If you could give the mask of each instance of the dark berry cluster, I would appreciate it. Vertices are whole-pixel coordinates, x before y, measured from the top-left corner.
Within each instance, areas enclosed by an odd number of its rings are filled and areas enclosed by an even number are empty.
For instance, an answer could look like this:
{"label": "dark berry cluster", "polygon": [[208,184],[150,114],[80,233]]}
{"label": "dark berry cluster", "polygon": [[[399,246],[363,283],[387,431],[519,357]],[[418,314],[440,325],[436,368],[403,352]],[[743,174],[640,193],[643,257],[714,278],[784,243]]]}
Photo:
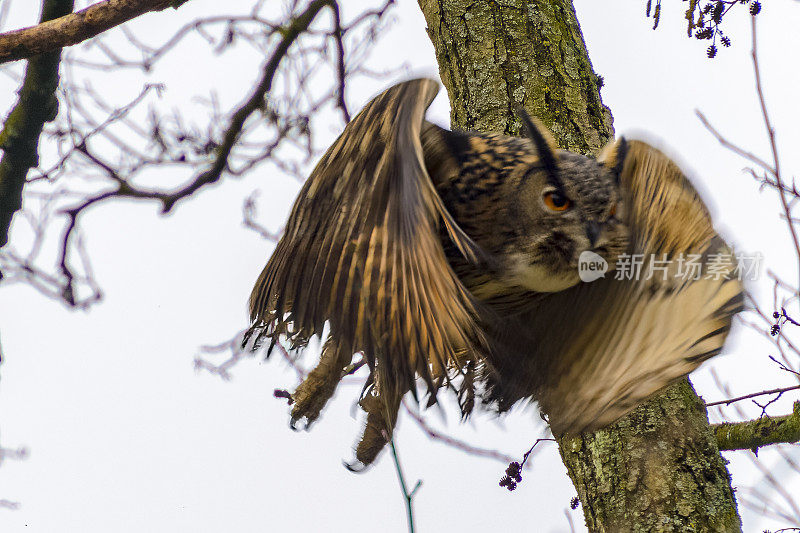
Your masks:
{"label": "dark berry cluster", "polygon": [[782,307],[780,312],[777,311],[773,312],[773,317],[776,322],[772,325],[770,329],[770,333],[773,337],[780,333],[782,326],[788,323],[792,324],[796,326],[800,326],[800,323],[799,323],[787,314],[785,308]]}
{"label": "dark berry cluster", "polygon": [[[529,450],[525,453],[521,462],[514,461],[509,464],[505,472],[505,476],[501,478],[499,485],[506,488],[510,491],[515,490],[518,484],[522,481],[522,477],[521,473],[524,466],[531,454],[539,443],[546,441],[556,441],[552,438],[538,438],[533,444]],[[541,413],[543,420],[547,421],[546,417]]]}
{"label": "dark berry cluster", "polygon": [[571,499],[570,506],[571,509],[574,510],[579,506],[580,502],[579,498],[576,496]]}
{"label": "dark berry cluster", "polygon": [[[709,58],[715,58],[719,50],[718,43],[723,47],[730,47],[732,42],[729,36],[725,35],[721,27],[724,18],[735,5],[740,4],[749,5],[749,13],[754,16],[761,12],[762,4],[756,0],[715,0],[706,2],[700,1],[692,2],[685,15],[688,22],[688,35],[700,40],[708,40],[712,41],[705,51]],[[656,5],[652,15],[654,19],[654,29],[658,26],[661,4],[660,0],[656,0]],[[646,14],[650,18],[652,0],[648,0]]]}
{"label": "dark berry cluster", "polygon": [[510,463],[505,472],[507,474],[500,480],[499,485],[508,489],[506,490],[512,491],[516,489],[518,483],[522,482],[521,470],[522,468],[519,462],[514,461]]}

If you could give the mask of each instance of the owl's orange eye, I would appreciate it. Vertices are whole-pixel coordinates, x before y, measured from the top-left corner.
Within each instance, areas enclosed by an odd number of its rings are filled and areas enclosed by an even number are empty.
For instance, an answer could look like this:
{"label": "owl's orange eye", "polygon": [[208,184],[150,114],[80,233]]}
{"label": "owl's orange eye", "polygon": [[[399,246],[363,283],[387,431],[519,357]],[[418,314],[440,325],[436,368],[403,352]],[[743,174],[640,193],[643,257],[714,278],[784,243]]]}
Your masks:
{"label": "owl's orange eye", "polygon": [[568,198],[559,192],[554,190],[543,193],[543,200],[546,207],[551,210],[559,212],[567,210],[571,207],[572,203]]}

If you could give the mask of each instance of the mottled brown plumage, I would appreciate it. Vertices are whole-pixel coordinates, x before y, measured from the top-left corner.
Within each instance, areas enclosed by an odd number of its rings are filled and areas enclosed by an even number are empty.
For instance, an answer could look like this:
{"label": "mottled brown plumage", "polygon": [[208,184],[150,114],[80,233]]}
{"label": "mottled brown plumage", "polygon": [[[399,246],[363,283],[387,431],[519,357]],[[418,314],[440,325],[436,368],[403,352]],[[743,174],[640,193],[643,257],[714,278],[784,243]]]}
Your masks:
{"label": "mottled brown plumage", "polygon": [[356,116],[314,169],[294,205],[285,233],[255,285],[250,302],[252,325],[248,336],[274,343],[281,336],[295,349],[330,325],[319,364],[293,394],[292,420],[315,421],[357,352],[363,352],[372,372],[360,404],[367,413],[366,427],[355,457],[364,465],[370,465],[392,434],[401,397],[409,391],[416,396],[416,378],[424,380],[432,403],[441,387],[457,389],[464,414],[471,412],[477,393],[502,411],[524,397],[537,400],[547,414],[555,434],[576,433],[610,424],[657,390],[686,374],[721,349],[734,314],[741,308],[741,286],[737,280],[611,279],[580,283],[577,260],[582,252],[593,251],[613,265],[626,252],[675,258],[683,254],[708,255],[727,248],[714,231],[708,212],[688,180],[667,157],[645,143],[618,141],[608,146],[597,160],[557,149],[547,129],[526,119],[529,139],[490,134],[450,132],[424,121],[424,113],[439,88],[435,81],[422,79],[396,85],[374,99]]}

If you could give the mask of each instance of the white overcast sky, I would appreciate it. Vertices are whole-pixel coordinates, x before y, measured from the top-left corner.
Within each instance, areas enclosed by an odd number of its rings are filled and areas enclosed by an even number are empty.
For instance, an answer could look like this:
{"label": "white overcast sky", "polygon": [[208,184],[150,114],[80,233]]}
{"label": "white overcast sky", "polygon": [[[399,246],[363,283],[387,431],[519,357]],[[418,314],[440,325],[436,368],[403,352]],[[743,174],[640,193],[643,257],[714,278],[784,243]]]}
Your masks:
{"label": "white overcast sky", "polygon": [[[4,448],[27,447],[30,456],[25,461],[5,461],[0,469],[0,498],[20,502],[18,511],[0,510],[0,530],[33,532],[166,531],[219,532],[293,531],[406,532],[405,511],[391,459],[385,454],[369,472],[356,476],[343,468],[362,424],[351,409],[360,387],[344,386],[310,433],[289,431],[287,405],[272,398],[273,388],[294,388],[295,376],[282,360],[249,359],[234,368],[231,382],[192,369],[200,345],[222,342],[247,324],[245,301],[273,246],[240,226],[242,200],[259,188],[261,222],[273,229],[280,227],[300,184],[265,167],[241,179],[228,178],[182,205],[169,217],[159,217],[156,206],[122,201],[104,204],[83,218],[84,236],[106,298],[88,312],[74,312],[22,285],[0,286],[3,363],[0,369],[0,434]],[[665,0],[658,32],[644,16],[644,0],[575,0],[575,4],[595,70],[604,77],[603,99],[614,113],[616,132],[656,140],[688,171],[713,209],[718,228],[739,250],[764,253],[766,265],[788,279],[798,278],[787,235],[777,214],[777,200],[742,171],[746,163],[720,146],[694,116],[697,108],[734,141],[767,158],[768,153],[749,61],[749,18],[741,8],[725,22],[735,45],[708,61],[702,44],[685,37],[684,3]],[[570,531],[564,512],[575,493],[553,444],[545,443],[514,494],[496,486],[505,466],[497,461],[472,457],[427,438],[411,419],[401,417],[396,438],[408,481],[424,480],[415,500],[417,531]],[[797,67],[799,3],[788,0],[765,2],[760,20],[762,65],[770,111],[778,133],[785,172],[790,177],[800,161],[797,95],[800,79]],[[145,80],[166,83],[165,101],[181,105],[194,95],[217,90],[223,109],[230,109],[248,95],[261,66],[255,54],[211,55],[201,40],[193,37]],[[398,0],[392,20],[371,53],[370,65],[382,69],[409,67],[393,79],[363,79],[349,86],[347,98],[352,111],[394,81],[414,75],[438,75],[435,60],[416,1]],[[699,393],[708,400],[722,398],[708,374],[713,365],[738,394],[792,383],[766,360],[770,348],[755,334],[742,328],[732,339],[728,352],[692,375]],[[463,426],[451,402],[446,409],[425,413],[433,425],[474,444],[520,457],[543,429],[534,405],[499,419],[480,413]],[[193,0],[179,10],[144,16],[129,26],[156,44],[186,21],[202,14],[246,12],[251,2]],[[143,79],[139,73],[106,72],[92,78],[95,88],[124,102],[137,94]],[[745,452],[726,453],[737,487],[758,480]],[[33,23],[38,15],[37,2],[17,0],[5,30]],[[741,508],[746,531],[799,525],[764,519]],[[445,127],[450,119],[444,90],[427,116]],[[319,130],[319,143],[333,141],[342,125],[332,112],[330,127]],[[6,110],[14,101],[16,86],[2,78],[0,103]],[[765,304],[771,301],[768,282],[753,285]],[[356,13],[362,2],[344,1],[345,16]],[[772,414],[788,413],[790,400],[777,404]],[[785,482],[800,492],[799,480],[786,475]],[[581,510],[571,512],[572,520],[582,529]],[[761,454],[768,467],[775,460],[767,450]]]}

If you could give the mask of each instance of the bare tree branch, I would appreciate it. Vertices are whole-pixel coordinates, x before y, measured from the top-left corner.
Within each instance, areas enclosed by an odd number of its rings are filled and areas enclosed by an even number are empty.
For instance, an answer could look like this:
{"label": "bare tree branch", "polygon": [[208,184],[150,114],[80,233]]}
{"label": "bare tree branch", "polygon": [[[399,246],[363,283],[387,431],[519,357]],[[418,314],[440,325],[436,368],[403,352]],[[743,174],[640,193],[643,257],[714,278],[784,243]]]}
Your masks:
{"label": "bare tree branch", "polygon": [[[8,242],[8,230],[15,212],[21,208],[22,192],[28,171],[38,164],[38,148],[39,138],[45,123],[53,120],[57,116],[58,102],[55,94],[59,80],[58,74],[61,55],[61,50],[56,48],[52,52],[35,57],[28,62],[24,81],[19,93],[19,101],[7,118],[0,134],[0,147],[3,151],[3,156],[0,162],[0,248]],[[43,22],[60,17],[73,10],[73,0],[44,0],[41,18]]]}
{"label": "bare tree branch", "polygon": [[217,155],[210,168],[200,174],[188,185],[176,192],[162,197],[164,213],[169,212],[177,201],[190,195],[203,186],[217,182],[228,163],[228,158],[244,126],[245,121],[255,112],[264,107],[264,98],[270,91],[275,74],[281,61],[286,54],[289,48],[302,33],[307,30],[317,15],[324,7],[336,5],[332,0],[315,0],[282,31],[283,38],[263,69],[263,75],[255,89],[247,100],[232,116],[229,127],[225,133],[223,140],[217,149]]}
{"label": "bare tree branch", "polygon": [[337,104],[341,111],[345,122],[350,122],[351,117],[345,101],[345,54],[343,42],[343,31],[340,18],[340,13],[338,5],[335,1],[332,6],[334,17],[334,37],[337,49],[337,71],[338,81]]}
{"label": "bare tree branch", "polygon": [[[362,65],[394,0],[381,0],[351,20],[338,19],[335,0],[322,1],[287,2],[288,10],[277,20],[265,15],[264,1],[256,2],[243,13],[223,14],[189,21],[162,44],[151,44],[124,25],[121,32],[103,33],[91,40],[94,54],[85,54],[86,46],[62,55],[57,118],[43,127],[40,137],[41,163],[33,163],[26,175],[25,209],[13,219],[18,221],[20,239],[0,249],[2,284],[25,283],[72,308],[84,308],[101,300],[100,284],[90,276],[89,252],[81,247],[84,213],[110,201],[139,200],[158,204],[164,214],[209,183],[219,183],[225,177],[238,178],[265,164],[304,182],[305,168],[319,151],[313,139],[319,110],[329,106],[339,109],[345,120],[349,117],[344,98],[345,78],[376,75]],[[166,84],[145,82],[137,97],[128,96],[129,91],[96,91],[87,71],[135,68],[151,74],[157,60],[174,52],[179,41],[191,32],[203,39],[217,56],[243,45],[255,49],[263,58],[252,83],[248,85],[239,103],[224,111],[213,90],[168,110],[161,101]],[[265,69],[279,61],[267,93],[257,94],[255,85],[264,80]],[[257,231],[261,228],[252,213],[245,205],[245,225]],[[186,114],[184,107],[199,105],[207,108],[207,114]],[[168,167],[170,178],[156,181],[153,176]],[[312,22],[302,23],[311,10],[317,13]],[[118,46],[120,34],[127,40],[127,46]]]}
{"label": "bare tree branch", "polygon": [[90,206],[109,199],[118,197],[159,201],[162,205],[162,213],[168,213],[179,200],[190,196],[204,186],[217,182],[228,167],[230,155],[244,129],[245,122],[251,115],[265,107],[265,98],[269,93],[276,73],[281,62],[294,42],[306,31],[323,8],[336,4],[331,0],[315,0],[299,15],[291,20],[281,32],[283,37],[264,67],[261,79],[246,101],[234,112],[220,144],[215,147],[216,155],[208,168],[199,174],[190,182],[176,191],[170,192],[138,188],[121,177],[111,166],[92,156],[85,141],[75,148],[102,168],[117,185],[115,190],[105,191],[87,199],[74,207],[63,210],[63,214],[67,215],[69,220],[61,241],[59,260],[60,271],[65,280],[63,299],[70,305],[74,305],[73,288],[73,274],[68,262],[68,253],[71,236],[76,226],[78,217]]}
{"label": "bare tree branch", "polygon": [[83,10],[68,14],[64,13],[51,20],[44,20],[38,25],[0,34],[0,63],[28,58],[82,42],[123,23],[151,11],[158,11],[171,7],[177,8],[188,0],[107,0],[92,5]]}
{"label": "bare tree branch", "polygon": [[780,443],[795,443],[800,441],[800,402],[794,402],[793,414],[780,417],[764,417],[746,422],[717,424],[713,426],[717,439],[719,450],[755,450],[763,446]]}

